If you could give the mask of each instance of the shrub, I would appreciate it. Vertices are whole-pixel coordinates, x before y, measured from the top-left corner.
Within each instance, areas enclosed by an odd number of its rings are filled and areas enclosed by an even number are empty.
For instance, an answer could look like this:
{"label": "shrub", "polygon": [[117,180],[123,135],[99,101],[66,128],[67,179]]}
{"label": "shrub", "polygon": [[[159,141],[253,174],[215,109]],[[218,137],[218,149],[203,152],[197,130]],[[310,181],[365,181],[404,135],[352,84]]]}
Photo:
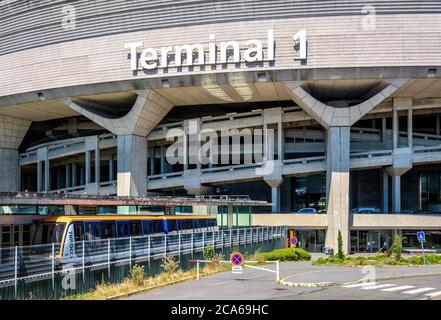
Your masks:
{"label": "shrub", "polygon": [[387,256],[391,256],[394,255],[396,260],[398,261],[401,259],[402,247],[402,237],[399,235],[395,235],[391,246],[387,251]]}
{"label": "shrub", "polygon": [[134,265],[130,271],[129,278],[132,283],[138,285],[142,285],[144,281],[144,274],[145,276],[144,270],[144,266],[136,265]]}
{"label": "shrub", "polygon": [[311,257],[310,253],[305,250],[304,250],[300,248],[296,248],[294,249],[296,253],[299,257],[299,260],[310,260],[311,258]]}
{"label": "shrub", "polygon": [[264,253],[265,260],[272,261],[278,260],[281,261],[291,261],[306,260],[310,260],[311,257],[309,253],[302,249],[298,248],[294,249],[290,248],[283,248],[285,249],[280,249],[274,250],[270,252]]}
{"label": "shrub", "polygon": [[215,249],[213,245],[209,246],[206,246],[203,253],[205,261],[206,260],[212,260],[215,256]]}
{"label": "shrub", "polygon": [[345,259],[345,255],[343,251],[343,242],[341,232],[339,229],[338,234],[338,251],[336,256],[339,260],[343,260]]}
{"label": "shrub", "polygon": [[165,273],[170,275],[176,272],[179,268],[179,262],[177,262],[173,256],[166,256],[163,260],[161,267],[162,269]]}

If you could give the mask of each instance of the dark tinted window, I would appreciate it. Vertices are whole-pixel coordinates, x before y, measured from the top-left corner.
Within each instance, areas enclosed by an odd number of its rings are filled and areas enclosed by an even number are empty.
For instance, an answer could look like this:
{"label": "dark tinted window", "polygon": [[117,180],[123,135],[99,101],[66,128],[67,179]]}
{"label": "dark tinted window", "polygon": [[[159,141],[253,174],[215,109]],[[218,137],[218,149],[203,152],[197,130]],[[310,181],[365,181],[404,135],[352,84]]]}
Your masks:
{"label": "dark tinted window", "polygon": [[141,236],[142,234],[141,223],[139,222],[133,222],[130,224],[131,236]]}
{"label": "dark tinted window", "polygon": [[84,240],[84,235],[83,224],[74,224],[74,231],[75,239],[74,237],[75,242],[79,242],[83,240]]}
{"label": "dark tinted window", "polygon": [[104,239],[111,238],[115,238],[116,236],[116,232],[115,223],[113,222],[109,222],[107,223],[103,223],[102,226],[102,238]]}
{"label": "dark tinted window", "polygon": [[143,222],[144,234],[147,235],[152,233],[152,223],[149,221],[145,221]]}
{"label": "dark tinted window", "polygon": [[153,229],[154,233],[159,233],[164,232],[163,223],[163,221],[153,221]]}

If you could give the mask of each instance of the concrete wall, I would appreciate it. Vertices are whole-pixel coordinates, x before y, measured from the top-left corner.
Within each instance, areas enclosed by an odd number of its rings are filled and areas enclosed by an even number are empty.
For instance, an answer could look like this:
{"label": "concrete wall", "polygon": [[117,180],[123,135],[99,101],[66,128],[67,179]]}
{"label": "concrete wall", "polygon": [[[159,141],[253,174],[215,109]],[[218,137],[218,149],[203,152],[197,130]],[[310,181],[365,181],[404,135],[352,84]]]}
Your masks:
{"label": "concrete wall", "polygon": [[[63,42],[7,54],[0,56],[0,97],[47,89],[55,89],[51,94],[47,94],[47,98],[73,95],[66,87],[101,83],[105,86],[82,88],[84,94],[91,94],[97,90],[131,90],[135,86],[130,81],[137,79],[147,79],[161,76],[184,75],[192,73],[205,74],[224,72],[231,70],[289,70],[331,68],[344,68],[422,66],[436,66],[441,64],[439,33],[441,22],[438,14],[377,15],[375,28],[371,30],[364,30],[362,16],[357,15],[340,17],[336,16],[316,17],[258,19],[236,22],[187,25],[183,27],[175,27],[113,34],[106,36]],[[208,44],[208,35],[215,32],[217,41],[258,39],[266,42],[267,29],[274,29],[277,50],[274,65],[266,62],[251,69],[242,62],[239,69],[235,64],[221,65],[211,68],[194,67],[190,72],[188,66],[181,69],[173,67],[134,74],[130,68],[129,52],[124,47],[124,43],[143,41],[150,47],[159,48],[163,46],[199,43]],[[306,62],[297,60],[299,53],[294,50],[292,36],[300,29],[307,29],[308,49],[308,58]],[[17,97],[13,99],[0,99],[0,104],[5,105],[18,103]],[[19,98],[25,100],[38,100],[36,93]],[[293,80],[294,74],[285,74],[281,80]],[[231,81],[241,81],[241,75],[231,75]],[[205,78],[203,82],[209,85],[213,78]],[[113,82],[126,80],[126,83],[112,84]]]}
{"label": "concrete wall", "polygon": [[18,150],[10,149],[0,149],[0,192],[20,191],[19,175]]}
{"label": "concrete wall", "polygon": [[327,215],[323,214],[252,214],[252,225],[257,226],[287,226],[301,228],[321,229],[327,227]]}

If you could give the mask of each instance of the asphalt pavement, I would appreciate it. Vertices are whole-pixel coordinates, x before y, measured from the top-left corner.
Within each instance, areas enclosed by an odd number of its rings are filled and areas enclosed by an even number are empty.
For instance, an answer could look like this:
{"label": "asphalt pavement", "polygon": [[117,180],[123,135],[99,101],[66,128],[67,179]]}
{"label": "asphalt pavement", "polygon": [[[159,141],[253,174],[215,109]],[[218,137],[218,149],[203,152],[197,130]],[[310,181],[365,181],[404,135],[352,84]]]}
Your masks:
{"label": "asphalt pavement", "polygon": [[[441,267],[435,266],[405,267],[396,267],[392,266],[375,268],[318,266],[314,266],[307,262],[280,263],[280,276],[285,282],[306,283],[330,282],[331,286],[321,287],[292,287],[276,283],[276,274],[260,270],[244,268],[242,274],[234,274],[230,271],[220,273],[197,280],[193,280],[129,297],[126,299],[137,300],[171,299],[176,300],[238,300],[249,299],[253,300],[292,299],[388,299],[392,300],[413,299],[441,299]],[[275,271],[275,265],[267,265],[263,267]]]}

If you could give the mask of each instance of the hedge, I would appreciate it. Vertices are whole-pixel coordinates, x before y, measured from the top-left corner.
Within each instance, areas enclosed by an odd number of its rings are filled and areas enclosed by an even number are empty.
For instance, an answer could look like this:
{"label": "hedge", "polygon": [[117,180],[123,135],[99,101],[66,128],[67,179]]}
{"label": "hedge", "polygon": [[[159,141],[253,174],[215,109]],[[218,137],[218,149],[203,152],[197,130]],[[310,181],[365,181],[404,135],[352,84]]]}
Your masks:
{"label": "hedge", "polygon": [[278,260],[281,261],[290,261],[309,260],[311,259],[311,255],[306,251],[300,248],[285,248],[283,249],[279,249],[264,253],[265,260],[274,261]]}

